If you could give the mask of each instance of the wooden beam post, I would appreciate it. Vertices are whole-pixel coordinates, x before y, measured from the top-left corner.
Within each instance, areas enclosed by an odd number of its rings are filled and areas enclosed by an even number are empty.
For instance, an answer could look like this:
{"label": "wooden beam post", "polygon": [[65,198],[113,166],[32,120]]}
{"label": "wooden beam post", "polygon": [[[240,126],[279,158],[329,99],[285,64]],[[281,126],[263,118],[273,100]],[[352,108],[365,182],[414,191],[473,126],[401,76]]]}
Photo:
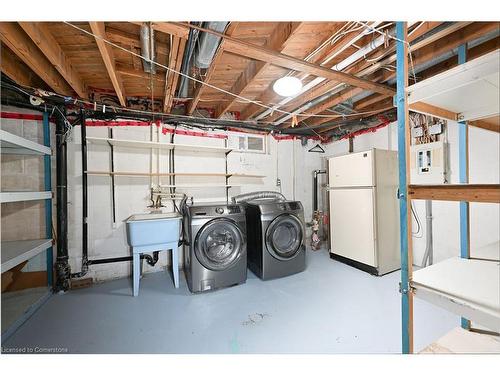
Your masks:
{"label": "wooden beam post", "polygon": [[20,22],[19,24],[26,33],[38,47],[46,57],[74,90],[81,98],[88,98],[87,88],[79,75],[70,63],[68,59],[55,38],[50,32],[46,23],[32,22]]}
{"label": "wooden beam post", "polygon": [[[173,35],[171,53],[168,65],[170,68],[176,71],[180,71],[185,48],[186,44],[186,40]],[[172,109],[173,100],[179,77],[179,74],[167,70],[166,77],[165,93],[164,106],[163,110],[167,113]]]}
{"label": "wooden beam post", "polygon": [[412,276],[412,249],[411,226],[411,201],[408,196],[408,185],[410,178],[409,158],[410,138],[409,113],[406,89],[408,85],[408,67],[407,22],[396,22],[396,37],[398,38],[396,50],[397,73],[397,92],[396,96],[397,106],[398,136],[399,192],[400,214],[401,271],[402,321],[402,352],[405,354],[413,353],[413,297],[410,287],[410,283]]}
{"label": "wooden beam post", "polygon": [[113,51],[111,46],[106,43],[103,39],[106,39],[105,28],[104,22],[89,22],[90,27],[93,33],[102,58],[113,86],[118,98],[121,105],[126,107],[126,103],[123,86],[123,83],[119,74],[116,70],[115,65],[115,60]]}

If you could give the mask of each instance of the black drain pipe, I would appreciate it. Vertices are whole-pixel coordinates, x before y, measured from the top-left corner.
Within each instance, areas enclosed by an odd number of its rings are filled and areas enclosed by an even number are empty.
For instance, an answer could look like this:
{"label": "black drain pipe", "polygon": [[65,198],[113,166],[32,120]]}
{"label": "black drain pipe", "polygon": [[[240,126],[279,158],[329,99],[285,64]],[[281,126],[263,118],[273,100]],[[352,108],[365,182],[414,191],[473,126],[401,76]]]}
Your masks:
{"label": "black drain pipe", "polygon": [[85,276],[88,271],[88,202],[87,193],[88,195],[87,172],[87,149],[86,126],[86,116],[85,112],[82,108],[80,112],[81,142],[81,153],[82,175],[82,262],[81,271],[76,273],[71,274],[71,278],[79,278]]}
{"label": "black drain pipe", "polygon": [[[113,263],[133,260],[131,256],[89,260],[88,257],[88,188],[87,175],[87,148],[86,125],[86,115],[84,110],[82,109],[80,113],[81,137],[82,176],[82,268],[80,272],[71,274],[71,278],[77,278],[85,276],[88,272],[89,265]],[[141,259],[145,259],[149,265],[153,266],[157,263],[159,256],[158,252],[154,252],[152,256],[148,254],[141,254]]]}
{"label": "black drain pipe", "polygon": [[[128,261],[132,261],[134,257],[130,256],[125,256],[123,257],[108,258],[100,259],[88,260],[88,265],[103,264],[114,263]],[[148,265],[153,266],[158,262],[159,256],[159,251],[154,251],[152,256],[149,254],[142,254],[140,255],[140,259],[145,259],[148,264]]]}
{"label": "black drain pipe", "polygon": [[55,107],[56,125],[56,188],[57,210],[57,254],[55,266],[56,276],[55,292],[64,291],[69,290],[70,268],[68,261],[68,244],[67,201],[67,148],[66,137],[71,125],[67,123],[65,117],[65,106]]}
{"label": "black drain pipe", "polygon": [[326,170],[314,170],[313,175],[313,212],[318,211],[318,175],[321,174],[326,174]]}

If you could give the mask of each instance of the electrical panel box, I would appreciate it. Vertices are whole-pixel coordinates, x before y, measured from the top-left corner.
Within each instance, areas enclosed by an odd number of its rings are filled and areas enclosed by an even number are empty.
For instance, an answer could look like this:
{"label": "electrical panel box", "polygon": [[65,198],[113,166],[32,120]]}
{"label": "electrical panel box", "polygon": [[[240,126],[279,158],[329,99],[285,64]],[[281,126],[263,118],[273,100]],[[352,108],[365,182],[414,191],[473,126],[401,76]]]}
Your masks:
{"label": "electrical panel box", "polygon": [[410,148],[411,155],[410,156],[411,184],[442,184],[448,182],[448,150],[447,143],[440,141],[435,142],[413,145]]}

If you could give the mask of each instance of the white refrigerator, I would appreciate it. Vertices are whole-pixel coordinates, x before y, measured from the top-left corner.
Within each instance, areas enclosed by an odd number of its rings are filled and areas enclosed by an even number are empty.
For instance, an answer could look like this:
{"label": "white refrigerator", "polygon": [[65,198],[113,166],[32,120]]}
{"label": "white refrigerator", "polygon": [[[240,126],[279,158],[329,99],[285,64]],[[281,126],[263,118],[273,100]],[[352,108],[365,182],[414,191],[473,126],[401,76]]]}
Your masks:
{"label": "white refrigerator", "polygon": [[398,174],[397,151],[374,149],[330,158],[328,162],[329,182],[330,240],[330,257],[375,275],[382,275],[400,268],[399,235],[399,203],[397,198]]}

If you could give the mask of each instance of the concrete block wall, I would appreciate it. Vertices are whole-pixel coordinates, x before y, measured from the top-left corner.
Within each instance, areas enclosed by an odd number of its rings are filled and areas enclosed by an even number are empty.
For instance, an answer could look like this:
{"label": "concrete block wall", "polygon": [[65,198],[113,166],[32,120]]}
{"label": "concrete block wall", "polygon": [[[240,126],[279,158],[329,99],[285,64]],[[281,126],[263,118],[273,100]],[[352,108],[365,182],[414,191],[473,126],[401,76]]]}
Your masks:
{"label": "concrete block wall", "polygon": [[[1,208],[1,241],[23,240],[45,238],[45,201],[29,201],[27,202],[20,202],[2,203]],[[39,191],[44,190],[44,167],[43,158],[39,156],[29,156],[1,154],[1,191]],[[43,144],[43,121],[14,119],[7,119],[1,118],[1,129],[38,143]],[[23,269],[25,272],[46,270],[46,256],[44,252],[29,261]],[[40,112],[6,106],[2,106],[2,111],[29,114],[41,115]],[[55,126],[51,124],[51,142],[52,150],[55,150]],[[55,186],[55,158],[52,158],[52,186]],[[53,219],[55,224],[55,202],[53,202],[54,210],[54,215]]]}

